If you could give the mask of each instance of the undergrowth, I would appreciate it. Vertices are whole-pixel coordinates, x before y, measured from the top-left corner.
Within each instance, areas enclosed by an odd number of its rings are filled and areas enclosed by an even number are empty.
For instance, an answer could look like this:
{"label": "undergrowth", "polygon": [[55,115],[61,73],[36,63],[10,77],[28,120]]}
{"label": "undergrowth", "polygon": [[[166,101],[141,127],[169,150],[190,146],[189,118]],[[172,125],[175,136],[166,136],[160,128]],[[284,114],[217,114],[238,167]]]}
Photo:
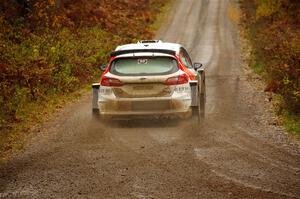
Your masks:
{"label": "undergrowth", "polygon": [[243,20],[242,22],[246,29],[253,49],[250,65],[253,70],[264,78],[266,82],[265,92],[272,92],[279,96],[279,103],[277,103],[277,111],[282,119],[283,123],[287,130],[300,135],[300,62],[300,5],[300,1],[296,0],[243,0],[241,3],[243,14]]}
{"label": "undergrowth", "polygon": [[60,106],[62,101],[69,100],[72,95],[77,93],[98,76],[97,66],[108,61],[110,51],[120,44],[134,42],[141,39],[152,39],[156,27],[153,28],[158,16],[169,1],[151,0],[133,0],[125,2],[121,0],[80,0],[76,1],[66,0],[62,1],[54,0],[29,0],[12,1],[0,0],[0,94],[0,151],[12,146],[8,143],[18,139],[20,135],[30,131],[31,126],[44,119],[50,113],[56,110],[56,106]]}

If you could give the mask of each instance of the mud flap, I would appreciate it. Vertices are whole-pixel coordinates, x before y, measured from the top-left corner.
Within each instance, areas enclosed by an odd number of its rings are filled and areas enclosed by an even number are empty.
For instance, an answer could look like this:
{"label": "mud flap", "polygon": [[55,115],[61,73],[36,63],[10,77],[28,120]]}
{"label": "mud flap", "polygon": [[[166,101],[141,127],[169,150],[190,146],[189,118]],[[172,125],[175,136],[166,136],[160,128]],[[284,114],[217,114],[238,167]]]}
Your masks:
{"label": "mud flap", "polygon": [[192,114],[191,123],[192,129],[197,130],[199,128],[200,124],[200,119],[199,102],[199,96],[198,81],[192,81],[190,82],[191,92],[191,100],[192,98],[191,107]]}
{"label": "mud flap", "polygon": [[205,74],[204,69],[200,69],[199,68],[197,77],[198,81],[191,81],[190,84],[192,92],[191,91],[192,99],[191,107],[192,113],[192,125],[193,129],[199,129],[200,125],[204,119],[205,115],[205,102],[206,98],[205,81]]}
{"label": "mud flap", "polygon": [[191,93],[191,100],[192,98],[191,105],[193,107],[198,106],[198,81],[190,81]]}
{"label": "mud flap", "polygon": [[205,77],[205,73],[204,69],[199,69],[198,72],[198,81],[200,82],[199,85],[199,98],[200,114],[200,118],[203,120],[205,116],[205,112],[206,96],[206,86]]}
{"label": "mud flap", "polygon": [[200,94],[205,94],[205,73],[204,69],[200,69],[196,72],[198,72],[198,81],[200,82],[199,85],[199,90]]}
{"label": "mud flap", "polygon": [[100,84],[98,83],[94,83],[92,86],[92,110],[93,114],[94,114],[98,113],[99,115],[98,99],[98,94],[100,86]]}

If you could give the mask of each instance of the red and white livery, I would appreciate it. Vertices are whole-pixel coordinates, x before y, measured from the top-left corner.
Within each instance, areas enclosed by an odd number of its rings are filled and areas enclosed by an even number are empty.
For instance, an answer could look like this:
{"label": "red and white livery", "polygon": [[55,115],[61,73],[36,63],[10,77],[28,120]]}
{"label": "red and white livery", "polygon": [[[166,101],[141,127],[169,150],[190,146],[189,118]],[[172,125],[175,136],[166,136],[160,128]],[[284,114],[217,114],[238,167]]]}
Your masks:
{"label": "red and white livery", "polygon": [[205,76],[204,67],[199,63],[192,63],[190,56],[182,45],[174,43],[165,43],[159,40],[141,41],[136,44],[130,44],[119,46],[112,52],[108,67],[100,66],[103,71],[99,83],[93,84],[93,113],[106,118],[120,117],[127,118],[132,118],[128,116],[142,117],[147,116],[158,116],[174,115],[180,117],[186,117],[191,116],[199,121],[204,116],[205,100]]}

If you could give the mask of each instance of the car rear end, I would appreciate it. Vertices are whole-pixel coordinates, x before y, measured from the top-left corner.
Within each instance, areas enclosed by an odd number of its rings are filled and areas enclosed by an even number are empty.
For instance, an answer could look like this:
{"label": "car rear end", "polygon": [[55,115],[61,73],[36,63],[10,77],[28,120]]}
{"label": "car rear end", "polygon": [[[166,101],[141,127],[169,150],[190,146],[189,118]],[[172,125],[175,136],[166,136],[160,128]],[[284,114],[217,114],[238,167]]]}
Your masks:
{"label": "car rear end", "polygon": [[102,116],[157,116],[169,115],[184,116],[188,115],[190,112],[191,98],[191,91],[189,83],[189,78],[186,73],[179,69],[179,64],[175,56],[162,53],[136,53],[134,54],[128,54],[117,56],[112,59],[108,68],[102,75],[100,82],[100,87],[98,91],[98,99],[97,103],[99,112]]}

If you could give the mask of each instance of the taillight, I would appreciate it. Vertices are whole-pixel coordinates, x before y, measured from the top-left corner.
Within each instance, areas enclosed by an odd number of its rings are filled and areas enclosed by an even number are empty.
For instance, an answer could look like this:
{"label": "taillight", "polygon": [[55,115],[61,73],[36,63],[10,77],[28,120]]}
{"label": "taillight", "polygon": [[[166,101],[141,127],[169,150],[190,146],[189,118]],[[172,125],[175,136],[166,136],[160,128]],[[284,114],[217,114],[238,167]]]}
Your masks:
{"label": "taillight", "polygon": [[189,79],[187,75],[186,74],[182,74],[182,75],[174,77],[168,78],[165,83],[167,85],[176,85],[188,83]]}
{"label": "taillight", "polygon": [[114,87],[118,87],[123,86],[123,83],[119,80],[115,78],[111,78],[109,77],[103,76],[101,80],[101,83],[99,83],[103,86]]}

